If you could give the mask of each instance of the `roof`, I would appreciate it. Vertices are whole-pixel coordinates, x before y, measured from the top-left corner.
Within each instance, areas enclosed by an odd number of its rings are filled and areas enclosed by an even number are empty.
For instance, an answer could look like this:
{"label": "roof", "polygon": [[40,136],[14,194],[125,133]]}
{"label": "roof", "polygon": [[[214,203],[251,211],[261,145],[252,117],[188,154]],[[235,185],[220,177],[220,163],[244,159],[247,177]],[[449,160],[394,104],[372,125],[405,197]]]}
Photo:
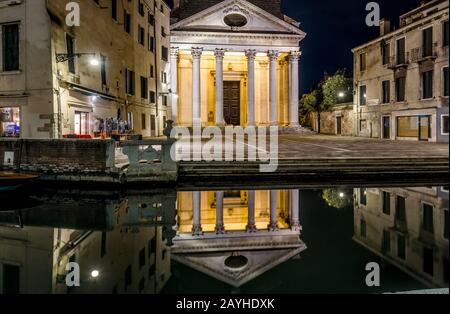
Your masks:
{"label": "roof", "polygon": [[[192,16],[196,14],[225,0],[186,0],[182,2],[179,8],[173,9],[171,16],[177,22],[183,20]],[[246,0],[273,15],[279,18],[283,19],[284,15],[281,10],[281,4],[282,0]]]}

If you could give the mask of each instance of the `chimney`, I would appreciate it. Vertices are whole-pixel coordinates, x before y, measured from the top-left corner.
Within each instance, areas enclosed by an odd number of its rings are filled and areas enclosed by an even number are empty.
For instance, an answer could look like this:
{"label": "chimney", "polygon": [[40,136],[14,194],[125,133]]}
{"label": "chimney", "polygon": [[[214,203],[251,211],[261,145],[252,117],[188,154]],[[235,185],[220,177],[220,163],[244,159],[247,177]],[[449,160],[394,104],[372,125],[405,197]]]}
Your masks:
{"label": "chimney", "polygon": [[382,19],[380,22],[380,36],[383,36],[391,32],[391,21],[386,19]]}
{"label": "chimney", "polygon": [[180,4],[181,0],[173,0],[173,8],[174,10],[180,7]]}

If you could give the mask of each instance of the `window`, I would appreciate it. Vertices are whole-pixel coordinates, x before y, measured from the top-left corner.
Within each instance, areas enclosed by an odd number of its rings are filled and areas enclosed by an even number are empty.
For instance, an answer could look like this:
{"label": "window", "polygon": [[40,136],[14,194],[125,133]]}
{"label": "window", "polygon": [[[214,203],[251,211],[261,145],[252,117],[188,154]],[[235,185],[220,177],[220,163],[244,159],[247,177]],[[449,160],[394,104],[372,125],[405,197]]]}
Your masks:
{"label": "window", "polygon": [[162,60],[167,62],[168,60],[169,51],[167,47],[163,46],[162,47]]}
{"label": "window", "polygon": [[391,213],[391,197],[390,193],[383,191],[383,213],[387,215],[390,215]]}
{"label": "window", "polygon": [[382,84],[383,103],[383,104],[387,104],[390,103],[390,81],[383,81]]}
{"label": "window", "polygon": [[391,236],[389,231],[388,230],[384,230],[383,232],[382,247],[382,251],[383,253],[387,253],[390,252],[391,248]]}
{"label": "window", "polygon": [[142,1],[139,1],[138,4],[138,10],[139,14],[143,17],[145,16],[144,3],[143,5]]}
{"label": "window", "polygon": [[[2,275],[3,279],[2,282],[3,290],[3,294],[7,295],[10,294],[19,294],[20,292],[20,267],[15,265],[13,265],[3,264],[3,268]],[[0,263],[0,270],[2,265]]]}
{"label": "window", "polygon": [[101,56],[101,81],[103,86],[106,86],[107,84],[107,79],[106,64],[107,60],[105,56]]}
{"label": "window", "polygon": [[165,107],[169,106],[168,105],[168,98],[165,94],[162,98],[162,105]]}
{"label": "window", "polygon": [[154,132],[156,131],[156,117],[155,115],[151,115],[151,131]]}
{"label": "window", "polygon": [[422,72],[422,98],[424,99],[428,99],[433,98],[433,71]]}
{"label": "window", "polygon": [[111,0],[111,15],[113,20],[117,21],[118,19],[118,3],[117,1],[119,0]]}
{"label": "window", "polygon": [[406,260],[406,239],[404,235],[399,234],[397,240],[397,255],[400,259],[405,260]]}
{"label": "window", "polygon": [[449,211],[450,210],[446,209],[444,211],[444,232],[443,237],[448,240],[449,238]]}
{"label": "window", "polygon": [[443,24],[443,46],[445,47],[449,46],[449,21],[445,21]]}
{"label": "window", "polygon": [[396,79],[396,100],[397,102],[401,102],[405,101],[405,97],[406,81],[406,77],[400,77]]}
{"label": "window", "polygon": [[141,269],[145,266],[146,262],[145,248],[144,248],[140,251],[139,256],[139,269]]}
{"label": "window", "polygon": [[3,67],[3,71],[7,72],[8,71],[19,71],[19,24],[8,24],[6,25],[2,25],[2,53]]}
{"label": "window", "polygon": [[155,25],[155,16],[153,14],[149,13],[148,18],[148,23],[153,26]]}
{"label": "window", "polygon": [[422,222],[422,226],[423,230],[430,233],[434,233],[434,226],[433,215],[434,207],[431,205],[427,204],[423,203],[425,204],[422,204],[422,216],[423,214]]}
{"label": "window", "polygon": [[135,85],[134,72],[130,70],[126,69],[126,78],[125,76],[126,84],[126,90],[127,94],[132,95],[136,94],[135,93]]}
{"label": "window", "polygon": [[367,225],[365,220],[361,219],[361,228],[360,233],[361,231],[361,236],[362,238],[366,238],[367,236]]}
{"label": "window", "polygon": [[167,82],[167,76],[166,72],[162,71],[161,72],[161,82],[164,84],[168,83]]}
{"label": "window", "polygon": [[361,188],[360,191],[360,204],[366,206],[367,204],[367,189],[365,189]]}
{"label": "window", "polygon": [[148,99],[148,79],[145,77],[141,77],[141,98],[144,99]]}
{"label": "window", "polygon": [[125,280],[125,287],[127,287],[131,285],[132,283],[132,267],[130,264],[125,271],[125,276],[124,274]]}
{"label": "window", "polygon": [[360,106],[365,106],[367,102],[367,89],[365,85],[361,86],[360,87]]}
{"label": "window", "polygon": [[366,70],[366,53],[361,53],[360,56],[360,70],[361,72]]}
{"label": "window", "polygon": [[131,131],[132,130],[134,129],[134,117],[133,112],[128,112],[127,115],[127,121]]}
{"label": "window", "polygon": [[399,196],[397,197],[396,208],[396,217],[397,221],[402,222],[406,222],[406,199],[403,197]]}
{"label": "window", "polygon": [[131,32],[131,14],[129,13],[125,10],[124,13],[124,29],[129,35]]}
{"label": "window", "polygon": [[0,138],[4,137],[11,138],[19,138],[21,133],[20,112],[20,107],[4,107],[0,109]]}
{"label": "window", "polygon": [[434,276],[434,250],[431,248],[424,247],[423,250],[423,272],[431,276]]}
{"label": "window", "polygon": [[448,97],[449,95],[449,68],[448,66],[443,68],[443,96]]}
{"label": "window", "polygon": [[69,57],[68,64],[68,69],[70,73],[74,74],[76,73],[75,64],[75,38],[68,34],[66,34],[66,43],[67,53]]}
{"label": "window", "polygon": [[139,25],[138,26],[138,41],[141,45],[145,45],[145,29]]}
{"label": "window", "polygon": [[147,126],[146,125],[146,116],[147,115],[143,114],[141,116],[141,126],[142,130],[146,130]]}
{"label": "window", "polygon": [[405,38],[400,38],[402,39],[397,40],[397,64],[399,65],[406,64],[406,42]]}
{"label": "window", "polygon": [[162,25],[161,30],[161,35],[163,38],[167,37],[167,34],[164,27]]}
{"label": "window", "polygon": [[382,45],[382,55],[383,65],[389,64],[390,60],[390,44],[388,43],[386,43]]}
{"label": "window", "polygon": [[145,278],[141,278],[139,285],[139,292],[141,295],[144,291],[146,282]]}
{"label": "window", "polygon": [[154,91],[150,91],[150,103],[155,104],[156,102],[156,93]]}
{"label": "window", "polygon": [[154,66],[152,65],[150,65],[150,78],[154,78]]}
{"label": "window", "polygon": [[433,28],[431,27],[428,28],[423,30],[422,33],[422,46],[423,52],[422,57],[427,57],[432,56],[433,52]]}
{"label": "window", "polygon": [[106,255],[107,251],[107,234],[106,232],[102,232],[101,239],[101,250],[100,254],[102,258],[103,257]]}
{"label": "window", "polygon": [[449,115],[447,114],[441,116],[441,135],[449,135]]}
{"label": "window", "polygon": [[412,138],[417,138],[419,133],[419,118],[416,116],[410,116],[406,117],[398,117],[397,120],[397,136],[399,137]]}
{"label": "window", "polygon": [[154,52],[155,50],[155,41],[154,37],[149,34],[149,38],[148,47],[149,51]]}

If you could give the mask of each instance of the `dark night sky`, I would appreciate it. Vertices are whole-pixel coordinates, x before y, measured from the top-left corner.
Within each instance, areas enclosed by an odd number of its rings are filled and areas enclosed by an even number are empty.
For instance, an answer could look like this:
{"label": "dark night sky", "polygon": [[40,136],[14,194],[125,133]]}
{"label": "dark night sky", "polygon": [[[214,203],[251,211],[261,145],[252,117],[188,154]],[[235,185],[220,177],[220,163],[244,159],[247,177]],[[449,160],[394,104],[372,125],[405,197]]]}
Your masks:
{"label": "dark night sky", "polygon": [[[367,3],[372,2],[369,0],[283,0],[283,10],[285,14],[301,22],[300,28],[308,34],[307,38],[301,44],[303,52],[301,64],[301,88],[303,92],[308,91],[312,85],[320,80],[325,72],[333,73],[339,69],[345,68],[351,71],[353,60],[351,49],[378,36],[380,30],[376,27],[368,27],[365,23],[365,18],[368,13],[365,9]],[[389,18],[396,25],[398,24],[399,16],[420,4],[420,0],[374,0],[380,4],[382,18]]]}

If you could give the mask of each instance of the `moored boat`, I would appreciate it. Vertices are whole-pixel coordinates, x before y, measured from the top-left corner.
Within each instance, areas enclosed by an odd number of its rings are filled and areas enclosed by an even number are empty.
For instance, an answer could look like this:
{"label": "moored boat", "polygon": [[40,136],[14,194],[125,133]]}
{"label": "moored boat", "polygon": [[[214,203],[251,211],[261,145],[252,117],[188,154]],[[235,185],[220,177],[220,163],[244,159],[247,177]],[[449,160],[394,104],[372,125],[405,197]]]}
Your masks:
{"label": "moored boat", "polygon": [[21,173],[8,171],[0,171],[0,192],[9,191],[13,191],[39,178],[39,176],[34,174]]}

